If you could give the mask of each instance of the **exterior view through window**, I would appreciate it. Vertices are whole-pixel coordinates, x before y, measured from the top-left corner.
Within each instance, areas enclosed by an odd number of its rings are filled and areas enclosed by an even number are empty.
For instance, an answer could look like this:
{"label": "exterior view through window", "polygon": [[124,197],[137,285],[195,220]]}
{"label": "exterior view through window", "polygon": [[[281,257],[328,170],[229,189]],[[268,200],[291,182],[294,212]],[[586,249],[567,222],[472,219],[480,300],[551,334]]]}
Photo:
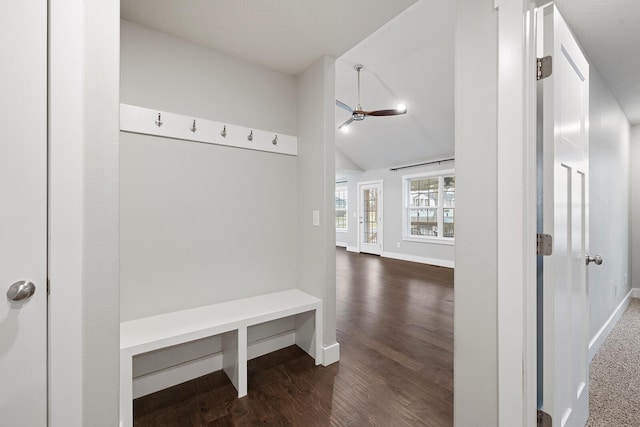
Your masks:
{"label": "exterior view through window", "polygon": [[347,211],[348,203],[348,195],[346,187],[336,187],[335,194],[335,204],[336,226],[336,231],[340,231],[342,232],[347,231],[348,219]]}
{"label": "exterior view through window", "polygon": [[404,177],[405,209],[405,237],[410,237],[430,239],[453,239],[455,235],[455,177],[452,173],[443,175],[432,175],[410,176]]}

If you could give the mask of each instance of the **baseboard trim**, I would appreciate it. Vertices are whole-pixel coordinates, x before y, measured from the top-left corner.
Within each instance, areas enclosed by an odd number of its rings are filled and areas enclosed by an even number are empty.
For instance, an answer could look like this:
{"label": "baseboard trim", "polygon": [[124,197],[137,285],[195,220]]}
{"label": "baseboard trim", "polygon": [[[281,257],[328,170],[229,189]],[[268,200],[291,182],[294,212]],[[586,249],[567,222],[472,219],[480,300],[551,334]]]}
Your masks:
{"label": "baseboard trim", "polygon": [[358,252],[360,252],[358,248],[358,247],[351,246],[347,246],[346,248],[348,252],[360,253]]}
{"label": "baseboard trim", "polygon": [[[222,353],[220,352],[190,361],[138,377],[133,379],[133,399],[138,398],[199,377],[222,369]],[[247,349],[248,360],[256,358],[269,353],[295,344],[295,331],[289,331],[284,333],[262,339],[249,343]]]}
{"label": "baseboard trim", "polygon": [[336,241],[336,247],[338,247],[347,248],[348,246],[349,245],[345,242],[340,242]]}
{"label": "baseboard trim", "polygon": [[338,342],[334,344],[329,346],[323,346],[323,366],[327,366],[332,364],[338,362],[340,358],[340,346]]}
{"label": "baseboard trim", "polygon": [[631,291],[631,298],[636,298],[636,299],[640,298],[640,288],[632,288]]}
{"label": "baseboard trim", "polygon": [[450,268],[454,268],[455,262],[450,260],[446,260],[431,258],[417,256],[398,253],[384,251],[381,255],[383,257],[401,260],[444,267]]}
{"label": "baseboard trim", "polygon": [[590,364],[593,358],[617,323],[619,321],[630,302],[630,298],[636,298],[636,295],[640,295],[640,289],[635,288],[630,290],[623,300],[620,303],[600,329],[591,340],[589,343],[589,362]]}

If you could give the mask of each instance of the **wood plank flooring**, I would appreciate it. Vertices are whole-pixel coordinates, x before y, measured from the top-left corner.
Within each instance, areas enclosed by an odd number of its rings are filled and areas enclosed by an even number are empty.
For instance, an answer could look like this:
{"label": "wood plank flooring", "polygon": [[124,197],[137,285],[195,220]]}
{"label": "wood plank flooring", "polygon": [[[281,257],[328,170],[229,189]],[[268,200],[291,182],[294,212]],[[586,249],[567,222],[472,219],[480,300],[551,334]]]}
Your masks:
{"label": "wood plank flooring", "polygon": [[328,367],[315,366],[313,359],[297,347],[292,346],[250,361],[248,367],[248,396],[238,400],[234,388],[222,371],[134,400],[134,425],[139,427],[237,426],[273,425],[290,426],[451,426],[453,422],[453,270],[360,254],[349,253],[339,247],[336,251],[337,289],[337,339],[341,347],[341,361]]}

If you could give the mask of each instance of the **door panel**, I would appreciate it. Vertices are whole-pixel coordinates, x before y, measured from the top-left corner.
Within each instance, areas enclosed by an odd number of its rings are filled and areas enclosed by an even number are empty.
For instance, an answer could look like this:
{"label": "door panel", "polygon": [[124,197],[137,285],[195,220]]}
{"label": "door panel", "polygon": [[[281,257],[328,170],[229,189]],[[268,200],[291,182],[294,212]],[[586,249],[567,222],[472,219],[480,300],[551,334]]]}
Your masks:
{"label": "door panel", "polygon": [[[46,252],[47,214],[46,206],[47,178],[47,2],[43,0],[8,1],[0,17],[0,55],[2,62],[0,69],[1,94],[0,103],[0,296],[0,414],[0,424],[8,426],[45,426],[47,422],[47,331]],[[35,294],[22,302],[11,302],[6,292],[13,283],[26,280],[36,284]]]}
{"label": "door panel", "polygon": [[368,184],[359,184],[359,240],[360,252],[362,252],[379,255],[382,253],[382,183],[372,183]]}
{"label": "door panel", "polygon": [[553,55],[553,75],[542,81],[543,100],[544,150],[544,216],[543,220],[545,232],[554,236],[553,255],[544,259],[544,305],[543,309],[544,363],[543,410],[551,414],[555,426],[584,426],[588,416],[588,293],[585,256],[588,252],[588,163],[589,66],[565,22],[554,6],[547,6],[538,16],[544,21],[544,55]]}

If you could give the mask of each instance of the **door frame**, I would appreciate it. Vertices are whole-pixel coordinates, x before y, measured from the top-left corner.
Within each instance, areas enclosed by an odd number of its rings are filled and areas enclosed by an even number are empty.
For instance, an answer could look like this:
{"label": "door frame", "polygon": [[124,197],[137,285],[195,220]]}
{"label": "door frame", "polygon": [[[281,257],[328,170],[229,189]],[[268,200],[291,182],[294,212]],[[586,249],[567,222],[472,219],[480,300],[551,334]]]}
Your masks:
{"label": "door frame", "polygon": [[536,347],[536,181],[536,41],[534,7],[542,5],[530,0],[494,0],[498,15],[498,180],[498,255],[497,260],[498,296],[498,418],[500,426],[535,426],[537,406],[536,395],[537,362]]}
{"label": "door frame", "polygon": [[52,427],[88,425],[93,420],[99,420],[106,425],[118,425],[119,386],[119,277],[118,264],[119,242],[118,209],[119,68],[120,2],[87,2],[83,0],[68,0],[61,2],[49,1],[49,115],[48,119],[49,205],[49,332],[48,425]]}
{"label": "door frame", "polygon": [[[362,187],[372,185],[379,185],[380,189],[380,193],[378,207],[379,218],[382,218],[383,208],[383,186],[384,181],[382,179],[378,180],[364,181],[357,183],[357,201],[358,205],[357,210],[358,220],[357,239],[358,243],[357,247],[359,252],[361,252],[362,246],[362,224],[360,220],[363,216],[362,201]],[[380,256],[384,252],[383,247],[384,237],[384,225],[383,220],[378,220],[378,239],[380,246]]]}

